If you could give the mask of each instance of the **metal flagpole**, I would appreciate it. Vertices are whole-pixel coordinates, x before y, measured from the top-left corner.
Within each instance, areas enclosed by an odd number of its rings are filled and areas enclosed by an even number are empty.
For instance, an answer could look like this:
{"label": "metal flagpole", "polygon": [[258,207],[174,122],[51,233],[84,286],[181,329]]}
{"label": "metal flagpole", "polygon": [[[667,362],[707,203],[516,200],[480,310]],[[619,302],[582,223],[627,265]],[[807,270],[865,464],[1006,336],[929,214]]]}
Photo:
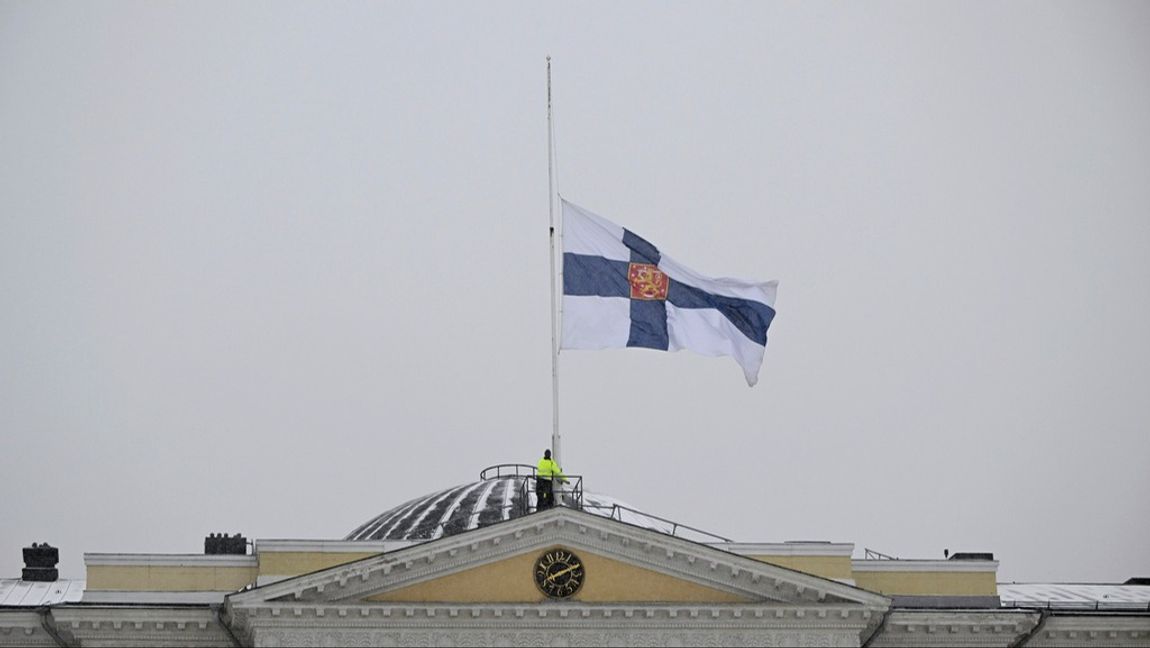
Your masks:
{"label": "metal flagpole", "polygon": [[549,231],[550,245],[551,323],[553,415],[553,431],[551,445],[553,460],[561,466],[561,439],[559,429],[558,354],[559,356],[557,313],[556,282],[556,243],[555,208],[553,149],[554,136],[553,129],[551,89],[551,57],[547,56],[547,107],[548,129],[548,155],[549,211],[550,227]]}

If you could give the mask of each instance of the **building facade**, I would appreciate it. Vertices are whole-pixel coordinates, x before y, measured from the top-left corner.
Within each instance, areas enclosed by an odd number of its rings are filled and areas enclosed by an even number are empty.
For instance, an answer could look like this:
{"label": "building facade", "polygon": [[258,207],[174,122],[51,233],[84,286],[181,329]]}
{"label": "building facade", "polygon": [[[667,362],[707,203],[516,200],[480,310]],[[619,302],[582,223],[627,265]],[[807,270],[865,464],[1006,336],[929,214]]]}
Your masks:
{"label": "building facade", "polygon": [[1150,646],[1150,585],[1105,585],[1106,606],[1079,588],[1076,605],[1059,605],[1048,586],[1006,591],[996,583],[997,563],[988,554],[956,555],[947,560],[899,560],[876,556],[856,560],[850,543],[736,543],[637,512],[613,500],[580,493],[565,506],[533,513],[527,478],[498,476],[407,503],[363,524],[343,540],[255,540],[249,553],[243,538],[209,537],[204,555],[138,554],[85,554],[86,581],[48,580],[43,574],[3,581],[0,591],[0,646],[957,646]]}

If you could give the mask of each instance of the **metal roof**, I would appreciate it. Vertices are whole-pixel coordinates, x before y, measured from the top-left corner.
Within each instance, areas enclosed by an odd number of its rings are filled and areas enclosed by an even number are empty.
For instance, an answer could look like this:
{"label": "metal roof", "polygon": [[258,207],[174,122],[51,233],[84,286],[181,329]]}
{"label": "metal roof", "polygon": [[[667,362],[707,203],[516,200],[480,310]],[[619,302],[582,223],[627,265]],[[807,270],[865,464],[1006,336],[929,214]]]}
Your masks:
{"label": "metal roof", "polygon": [[[524,505],[523,477],[497,477],[457,486],[408,501],[374,517],[358,527],[346,536],[344,540],[429,540],[519,517],[526,514],[528,507]],[[637,510],[612,497],[583,490],[581,507],[584,511],[674,535],[691,529]],[[710,541],[723,538],[704,532],[699,532]],[[534,494],[527,494],[529,506],[534,506]]]}
{"label": "metal roof", "polygon": [[18,579],[0,579],[0,606],[34,607],[62,603],[73,603],[81,600],[86,584],[86,580],[75,580],[61,579],[49,582],[29,581]]}
{"label": "metal roof", "polygon": [[1075,610],[1150,610],[1150,586],[1140,585],[1094,584],[1026,583],[1000,583],[997,588],[1003,607],[1030,607]]}

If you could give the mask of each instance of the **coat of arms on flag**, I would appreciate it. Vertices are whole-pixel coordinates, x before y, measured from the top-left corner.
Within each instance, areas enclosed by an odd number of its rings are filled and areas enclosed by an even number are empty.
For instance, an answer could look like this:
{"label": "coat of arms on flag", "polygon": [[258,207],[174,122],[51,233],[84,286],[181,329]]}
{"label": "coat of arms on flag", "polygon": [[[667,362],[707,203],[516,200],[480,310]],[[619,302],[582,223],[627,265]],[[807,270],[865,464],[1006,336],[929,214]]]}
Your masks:
{"label": "coat of arms on flag", "polygon": [[660,271],[655,265],[643,263],[630,263],[629,267],[628,276],[631,286],[630,299],[663,300],[667,298],[669,283],[667,275]]}
{"label": "coat of arms on flag", "polygon": [[774,306],[777,281],[757,282],[734,279],[705,277],[663,255],[658,248],[636,234],[563,199],[563,312],[561,349],[593,349],[639,347],[670,351],[688,349],[708,356],[730,355],[740,364],[749,385],[755,385],[762,361],[769,327],[775,313]]}

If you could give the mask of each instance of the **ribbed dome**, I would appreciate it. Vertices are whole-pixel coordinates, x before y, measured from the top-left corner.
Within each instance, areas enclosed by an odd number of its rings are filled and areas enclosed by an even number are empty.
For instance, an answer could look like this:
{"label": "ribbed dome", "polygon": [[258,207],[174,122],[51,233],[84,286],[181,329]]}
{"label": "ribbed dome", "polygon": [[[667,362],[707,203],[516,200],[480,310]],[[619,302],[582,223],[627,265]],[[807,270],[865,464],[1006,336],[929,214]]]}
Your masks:
{"label": "ribbed dome", "polygon": [[[508,476],[483,480],[450,488],[411,500],[370,519],[346,536],[346,540],[429,540],[519,517],[528,513],[527,503],[534,507],[534,496],[524,489],[525,477]],[[584,491],[582,501],[584,511],[609,517],[665,532],[671,532],[670,525],[637,512],[623,502],[610,497]]]}

